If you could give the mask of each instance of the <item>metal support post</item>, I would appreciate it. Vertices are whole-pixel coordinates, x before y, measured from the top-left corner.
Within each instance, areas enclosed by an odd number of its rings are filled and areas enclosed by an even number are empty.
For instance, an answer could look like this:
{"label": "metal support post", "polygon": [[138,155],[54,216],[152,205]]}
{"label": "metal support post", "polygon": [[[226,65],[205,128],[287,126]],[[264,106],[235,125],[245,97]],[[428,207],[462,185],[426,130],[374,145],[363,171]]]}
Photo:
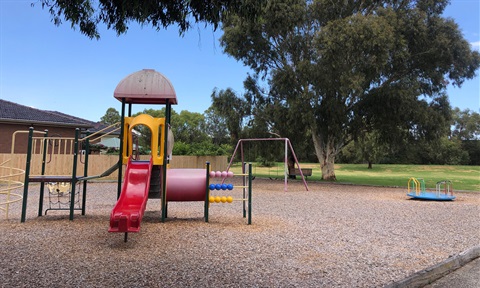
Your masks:
{"label": "metal support post", "polygon": [[249,166],[248,181],[248,225],[252,224],[251,223],[252,209],[252,165],[250,162]]}
{"label": "metal support post", "polygon": [[27,203],[28,191],[29,183],[29,179],[31,160],[32,141],[33,135],[33,127],[29,128],[28,140],[27,155],[25,173],[24,188],[22,206],[21,223],[25,222],[26,216]]}
{"label": "metal support post", "polygon": [[[89,150],[89,140],[88,136],[91,134],[88,132],[86,132],[85,147],[84,146],[85,149],[83,150],[85,154],[84,169],[84,177],[87,177],[88,175],[88,170]],[[88,180],[83,180],[82,202],[82,215],[85,215],[86,205],[86,196],[87,184]]]}
{"label": "metal support post", "polygon": [[75,193],[75,189],[77,176],[76,177],[77,169],[78,148],[79,128],[76,128],[75,133],[74,145],[73,164],[72,174],[71,185],[70,209],[70,215],[69,219],[73,221],[74,215]]}
{"label": "metal support post", "polygon": [[[43,145],[42,166],[41,171],[41,175],[45,175],[46,167],[46,156],[48,152],[48,138],[47,140],[48,134],[48,130],[46,129],[45,131],[43,141],[42,139]],[[38,213],[38,217],[42,216],[43,211],[43,201],[44,197],[45,183],[42,181],[40,184],[39,204]]]}
{"label": "metal support post", "polygon": [[168,207],[167,202],[167,163],[167,156],[168,130],[171,118],[171,105],[168,99],[166,101],[166,116],[164,128],[163,158],[163,166],[162,173],[163,171],[162,195],[161,202],[162,208],[161,206],[162,213],[161,222],[165,222],[165,220],[167,216],[167,211]]}
{"label": "metal support post", "polygon": [[247,195],[246,191],[246,187],[245,189],[247,183],[246,168],[247,163],[242,162],[242,189],[243,193],[242,194],[243,214],[243,218],[246,218],[247,215],[246,214],[247,205],[245,201]]}
{"label": "metal support post", "polygon": [[206,191],[205,195],[204,212],[205,222],[208,222],[209,220],[209,191],[210,191],[209,187],[210,183],[209,184],[210,172],[210,162],[206,162]]}
{"label": "metal support post", "polygon": [[122,98],[121,120],[120,133],[119,162],[118,166],[119,165],[117,189],[117,200],[120,196],[122,187],[122,177],[123,157],[123,147],[126,143],[123,143],[125,130],[124,132],[125,114],[125,98]]}

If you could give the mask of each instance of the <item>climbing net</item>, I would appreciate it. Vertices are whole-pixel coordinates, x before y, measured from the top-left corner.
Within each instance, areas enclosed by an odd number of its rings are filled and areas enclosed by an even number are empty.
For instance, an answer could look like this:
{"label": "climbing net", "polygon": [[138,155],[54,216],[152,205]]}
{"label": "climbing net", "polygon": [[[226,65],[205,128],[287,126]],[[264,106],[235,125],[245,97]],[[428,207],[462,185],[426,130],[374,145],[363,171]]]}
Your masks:
{"label": "climbing net", "polygon": [[[45,212],[46,215],[49,210],[69,210],[71,202],[71,183],[67,182],[48,182],[46,185],[48,189],[49,207]],[[74,205],[80,210],[80,199],[79,195],[80,187],[80,182],[78,182],[78,189],[75,190]]]}

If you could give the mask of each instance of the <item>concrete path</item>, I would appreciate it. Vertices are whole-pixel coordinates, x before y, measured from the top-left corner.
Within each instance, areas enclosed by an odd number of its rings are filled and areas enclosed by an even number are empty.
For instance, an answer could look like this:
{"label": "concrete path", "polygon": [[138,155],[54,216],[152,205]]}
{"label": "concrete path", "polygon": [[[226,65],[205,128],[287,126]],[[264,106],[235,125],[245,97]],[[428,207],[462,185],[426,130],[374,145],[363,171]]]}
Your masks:
{"label": "concrete path", "polygon": [[458,269],[439,279],[431,284],[424,287],[427,288],[441,288],[445,287],[464,288],[480,288],[480,258],[477,258]]}
{"label": "concrete path", "polygon": [[426,269],[418,272],[400,281],[385,286],[385,288],[441,288],[445,287],[452,288],[480,288],[480,244],[467,250],[455,256],[449,258],[444,261]]}

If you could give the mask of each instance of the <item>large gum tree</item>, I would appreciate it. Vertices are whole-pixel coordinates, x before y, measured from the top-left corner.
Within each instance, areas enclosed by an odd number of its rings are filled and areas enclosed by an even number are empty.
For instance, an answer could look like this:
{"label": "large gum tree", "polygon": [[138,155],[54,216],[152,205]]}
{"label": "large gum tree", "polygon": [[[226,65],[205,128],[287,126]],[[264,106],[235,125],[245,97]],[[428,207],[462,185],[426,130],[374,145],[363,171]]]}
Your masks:
{"label": "large gum tree", "polygon": [[253,69],[261,81],[256,82],[260,86],[268,86],[267,93],[250,93],[252,106],[261,102],[262,116],[269,115],[277,127],[285,127],[292,123],[296,126],[287,130],[309,135],[322,170],[322,178],[326,180],[336,180],[334,167],[335,157],[346,143],[360,134],[375,129],[384,139],[393,142],[406,133],[418,135],[434,134],[443,128],[435,127],[436,123],[447,123],[443,115],[449,115],[450,106],[444,94],[446,87],[449,83],[460,86],[465,79],[473,78],[480,64],[480,54],[472,49],[453,20],[442,16],[448,0],[335,1],[327,0],[308,1],[292,0],[267,0],[258,5],[254,22],[240,15],[228,14],[223,20],[223,34],[221,42],[224,51]]}
{"label": "large gum tree", "polygon": [[139,0],[68,0],[41,0],[32,3],[32,7],[38,4],[50,13],[52,21],[56,26],[65,22],[70,23],[71,27],[78,30],[90,38],[100,39],[99,25],[104,25],[107,29],[116,31],[118,35],[126,33],[130,25],[135,22],[143,26],[150,26],[158,31],[171,26],[177,26],[181,35],[197,23],[211,24],[215,30],[220,22],[223,15],[232,12],[242,15],[248,19],[254,17],[257,3],[255,1],[247,3],[237,0]]}

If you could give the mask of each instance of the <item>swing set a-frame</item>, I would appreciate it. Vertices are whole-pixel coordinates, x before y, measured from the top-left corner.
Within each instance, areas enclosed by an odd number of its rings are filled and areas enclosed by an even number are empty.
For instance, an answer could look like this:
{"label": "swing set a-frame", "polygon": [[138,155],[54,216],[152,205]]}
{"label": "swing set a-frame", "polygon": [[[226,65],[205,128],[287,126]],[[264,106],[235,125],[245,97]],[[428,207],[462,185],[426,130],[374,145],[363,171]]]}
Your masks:
{"label": "swing set a-frame", "polygon": [[[298,169],[300,175],[304,184],[306,191],[309,191],[308,186],[301,168],[293,148],[289,139],[287,138],[253,138],[249,139],[240,139],[237,143],[236,147],[229,163],[227,167],[227,171],[229,171],[234,159],[237,152],[240,147],[240,154],[241,162],[244,163],[244,151],[243,142],[264,141],[284,141],[285,145],[284,160],[285,173],[284,184],[284,191],[287,192],[288,186],[288,180],[287,180],[289,172],[288,165],[288,149],[291,152]],[[243,170],[242,173],[246,173]]]}

